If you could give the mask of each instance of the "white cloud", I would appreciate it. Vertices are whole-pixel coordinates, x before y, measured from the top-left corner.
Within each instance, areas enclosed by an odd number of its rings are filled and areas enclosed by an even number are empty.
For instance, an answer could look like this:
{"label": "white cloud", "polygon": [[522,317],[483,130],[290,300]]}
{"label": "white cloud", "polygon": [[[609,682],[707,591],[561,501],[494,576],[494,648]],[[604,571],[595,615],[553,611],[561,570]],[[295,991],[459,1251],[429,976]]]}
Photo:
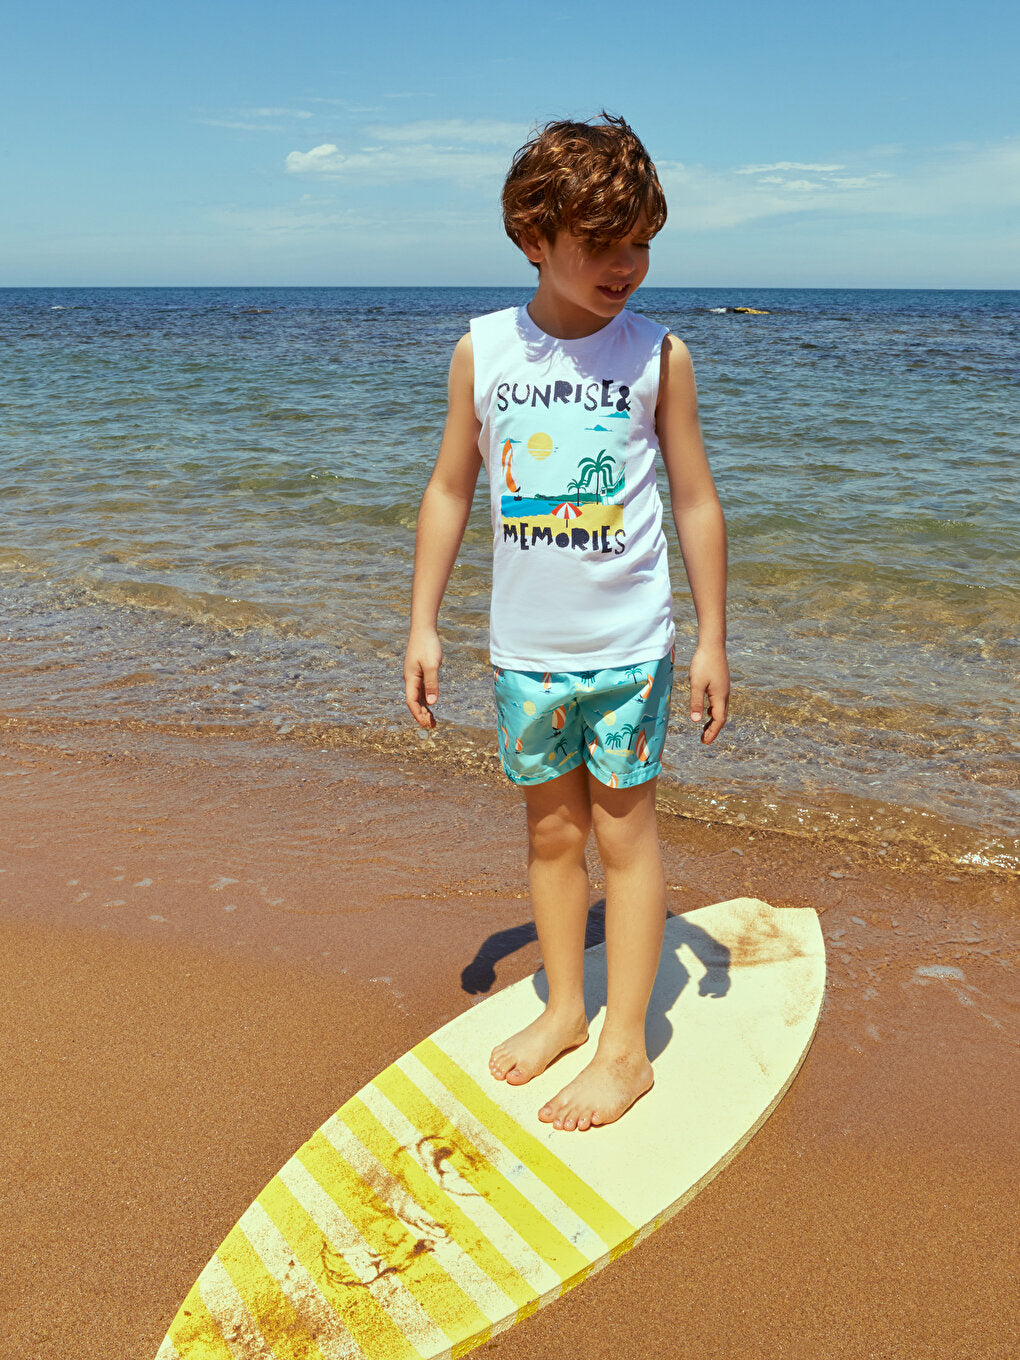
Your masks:
{"label": "white cloud", "polygon": [[210,215],[212,221],[246,233],[264,237],[301,236],[342,229],[377,226],[372,219],[350,210],[338,209],[333,205],[321,205],[313,201],[294,207],[272,208],[220,208],[212,211]]}
{"label": "white cloud", "polygon": [[309,119],[314,115],[305,109],[292,109],[281,107],[259,107],[239,110],[234,116],[227,118],[201,117],[197,120],[206,125],[231,129],[258,132],[280,132],[289,130],[285,124],[274,123],[266,120],[285,118]]}
{"label": "white cloud", "polygon": [[758,174],[766,172],[799,170],[798,171],[832,172],[846,168],[840,164],[816,164],[785,161],[765,165],[747,166],[736,169],[733,173],[740,174]]}
{"label": "white cloud", "polygon": [[371,125],[367,130],[374,138],[382,141],[406,143],[435,142],[451,145],[472,144],[510,146],[514,150],[527,137],[527,128],[520,124],[485,120],[448,119],[444,120],[424,120],[412,123]]}
{"label": "white cloud", "polygon": [[286,173],[334,179],[360,179],[379,182],[415,180],[448,179],[470,182],[505,175],[511,152],[527,137],[527,127],[493,120],[422,120],[410,123],[374,125],[366,129],[371,140],[352,150],[342,150],[336,143],[326,142],[305,151],[291,151],[285,159]]}
{"label": "white cloud", "polygon": [[868,187],[880,180],[893,177],[887,172],[876,172],[870,175],[854,177],[844,176],[834,177],[827,182],[832,185],[844,188],[863,188]]}
{"label": "white cloud", "polygon": [[814,191],[827,187],[824,182],[801,179],[797,180],[784,179],[780,176],[762,176],[759,182],[762,183],[780,185],[790,191]]}
{"label": "white cloud", "polygon": [[271,131],[292,131],[292,129],[285,129],[283,125],[272,125],[264,123],[255,123],[237,120],[208,118],[201,118],[197,121],[209,126],[220,127],[231,129],[260,132]]}
{"label": "white cloud", "polygon": [[286,117],[293,117],[304,119],[312,117],[311,112],[299,109],[291,109],[280,107],[264,107],[260,108],[242,110],[243,114],[249,117],[263,118]]}
{"label": "white cloud", "polygon": [[[726,170],[659,159],[657,166],[671,208],[667,230],[712,230],[738,226],[751,221],[808,211],[825,211],[842,216],[869,214],[892,214],[908,217],[927,217],[984,212],[1020,203],[1020,138],[982,145],[960,144],[931,149],[911,158],[900,148],[880,147],[854,155],[852,166],[844,162],[820,165],[791,161]],[[787,175],[785,171],[811,169],[812,175]]]}
{"label": "white cloud", "polygon": [[397,223],[392,215],[339,207],[331,200],[302,195],[295,204],[279,208],[221,207],[210,211],[209,217],[212,222],[242,235],[245,239],[267,243],[289,239],[306,240],[317,238],[339,242],[370,239],[377,243],[384,239],[392,243],[401,239],[409,241],[426,239],[434,232],[463,232],[465,228],[483,228],[488,224],[482,216],[472,216],[451,207],[409,207]]}
{"label": "white cloud", "polygon": [[286,168],[289,173],[328,173],[330,165],[338,165],[344,161],[336,145],[328,143],[313,148],[307,153],[292,151],[286,157]]}
{"label": "white cloud", "polygon": [[383,111],[376,105],[369,106],[354,104],[345,99],[328,97],[312,96],[304,98],[303,102],[310,103],[324,104],[339,107],[350,113],[379,113]]}

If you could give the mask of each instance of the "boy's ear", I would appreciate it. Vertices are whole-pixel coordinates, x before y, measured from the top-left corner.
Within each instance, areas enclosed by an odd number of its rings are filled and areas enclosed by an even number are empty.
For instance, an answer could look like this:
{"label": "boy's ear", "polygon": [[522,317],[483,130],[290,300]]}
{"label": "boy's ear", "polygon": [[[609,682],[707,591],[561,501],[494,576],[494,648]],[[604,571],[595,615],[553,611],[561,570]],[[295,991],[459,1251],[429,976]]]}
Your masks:
{"label": "boy's ear", "polygon": [[530,237],[522,236],[520,240],[520,247],[528,260],[536,266],[540,265],[544,258],[545,252],[545,244],[540,237]]}

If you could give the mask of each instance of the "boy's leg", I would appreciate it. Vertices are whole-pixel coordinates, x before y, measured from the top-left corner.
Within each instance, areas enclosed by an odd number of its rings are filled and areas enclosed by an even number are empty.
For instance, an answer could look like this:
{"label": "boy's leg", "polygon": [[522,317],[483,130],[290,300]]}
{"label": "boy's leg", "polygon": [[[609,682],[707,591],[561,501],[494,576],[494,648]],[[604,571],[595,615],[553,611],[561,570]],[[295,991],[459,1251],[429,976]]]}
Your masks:
{"label": "boy's leg", "polygon": [[611,789],[589,775],[593,826],[606,877],[606,928],[608,983],[606,1016],[594,1059],[580,1074],[540,1110],[539,1118],[565,1130],[582,1129],[616,1120],[654,1082],[645,1044],[645,1016],[660,958],[665,916],[665,885],[655,812],[655,778],[630,788]]}
{"label": "boy's leg", "polygon": [[583,765],[553,780],[525,787],[529,842],[529,875],[533,908],[549,990],[549,999],[544,1014],[520,1032],[495,1047],[489,1060],[493,1076],[519,1085],[542,1072],[559,1053],[583,1043],[588,1036],[583,993],[583,955],[590,891],[584,852],[592,825],[587,771]]}

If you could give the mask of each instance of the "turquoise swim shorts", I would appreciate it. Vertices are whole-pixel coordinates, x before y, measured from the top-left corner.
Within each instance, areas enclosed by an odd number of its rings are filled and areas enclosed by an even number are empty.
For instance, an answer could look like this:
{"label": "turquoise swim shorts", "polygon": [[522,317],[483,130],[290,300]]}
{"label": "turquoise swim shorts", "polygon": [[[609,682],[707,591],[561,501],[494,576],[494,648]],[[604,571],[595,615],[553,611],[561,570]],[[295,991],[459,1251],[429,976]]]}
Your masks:
{"label": "turquoise swim shorts", "polygon": [[669,715],[673,673],[673,650],[663,658],[626,667],[580,672],[532,672],[493,668],[499,750],[505,772],[514,784],[539,784],[566,774],[584,762],[595,777],[608,787],[629,787],[653,779],[661,772],[661,755]]}

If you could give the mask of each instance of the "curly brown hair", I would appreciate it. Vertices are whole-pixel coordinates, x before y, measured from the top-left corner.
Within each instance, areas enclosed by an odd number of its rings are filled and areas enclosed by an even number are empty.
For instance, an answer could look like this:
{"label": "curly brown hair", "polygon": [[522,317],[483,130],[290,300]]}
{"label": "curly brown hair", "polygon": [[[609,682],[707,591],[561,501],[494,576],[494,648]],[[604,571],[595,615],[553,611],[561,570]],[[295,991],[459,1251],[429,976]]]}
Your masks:
{"label": "curly brown hair", "polygon": [[580,122],[567,120],[547,122],[516,152],[502,191],[503,223],[508,236],[519,247],[523,239],[541,237],[552,242],[561,227],[580,236],[597,250],[627,235],[644,212],[650,237],[662,229],[667,213],[665,198],[654,165],[640,140],[624,119],[602,110],[597,121]]}

